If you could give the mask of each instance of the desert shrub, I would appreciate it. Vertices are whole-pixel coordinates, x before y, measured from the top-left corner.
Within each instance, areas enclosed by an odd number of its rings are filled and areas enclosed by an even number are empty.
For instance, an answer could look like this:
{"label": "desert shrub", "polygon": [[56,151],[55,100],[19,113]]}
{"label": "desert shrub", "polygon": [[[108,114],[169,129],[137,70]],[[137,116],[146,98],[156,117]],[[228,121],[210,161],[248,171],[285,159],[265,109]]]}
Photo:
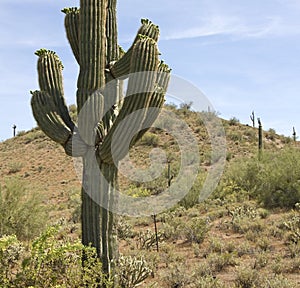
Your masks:
{"label": "desert shrub", "polygon": [[232,230],[237,233],[245,234],[250,232],[253,237],[245,237],[249,240],[255,241],[256,240],[258,235],[265,229],[264,223],[259,219],[252,219],[241,217],[237,217],[232,220],[231,225]]}
{"label": "desert shrub", "polygon": [[219,199],[222,203],[241,202],[249,198],[249,193],[242,187],[232,179],[230,177],[232,176],[225,175],[221,182],[216,189],[216,190],[212,196],[213,197],[217,200]]}
{"label": "desert shrub", "polygon": [[8,174],[13,174],[21,171],[21,170],[23,166],[23,164],[19,162],[12,162],[14,163],[10,163],[9,166]]}
{"label": "desert shrub", "polygon": [[77,122],[77,106],[75,104],[71,104],[70,106],[69,104],[69,111],[72,121]]}
{"label": "desert shrub", "polygon": [[38,128],[35,128],[31,130],[26,132],[27,131],[21,131],[17,133],[17,136],[20,137],[22,136],[25,144],[27,144],[33,142],[33,141],[38,139],[42,139],[46,137],[44,133]]}
{"label": "desert shrub", "polygon": [[258,270],[263,268],[266,267],[269,261],[269,258],[267,253],[257,253],[255,257],[255,259],[254,268]]}
{"label": "desert shrub", "polygon": [[229,266],[234,266],[237,264],[236,259],[237,253],[233,253],[225,252],[225,253],[218,254],[220,253],[213,253],[209,255],[208,259],[209,265],[210,263],[211,269],[215,272],[220,272],[224,269]]}
{"label": "desert shrub", "polygon": [[270,239],[267,237],[264,236],[260,238],[257,241],[257,246],[262,252],[266,252],[271,250],[271,246]]}
{"label": "desert shrub", "polygon": [[254,269],[248,268],[247,267],[243,269],[241,266],[238,271],[236,276],[235,281],[236,288],[252,288],[261,287],[260,284],[260,279],[258,271]]}
{"label": "desert shrub", "polygon": [[177,111],[179,113],[182,115],[182,114],[186,116],[186,115],[190,115],[192,107],[193,102],[192,104],[192,102],[187,103],[183,102],[185,103],[180,103],[179,108]]}
{"label": "desert shrub", "polygon": [[142,138],[141,139],[140,143],[143,145],[152,146],[156,147],[157,146],[159,141],[159,137],[156,135],[152,133],[148,132],[149,133],[144,134]]}
{"label": "desert shrub", "polygon": [[15,235],[9,236],[4,236],[0,238],[0,287],[10,287],[14,280],[14,275],[12,271],[18,272],[19,262],[24,252],[24,247],[21,242],[18,241]]}
{"label": "desert shrub", "polygon": [[135,233],[132,226],[124,217],[120,217],[120,218],[117,224],[117,230],[118,236],[119,238],[124,240],[129,238],[133,238],[135,235]]}
{"label": "desert shrub", "polygon": [[187,241],[192,242],[198,243],[202,243],[208,231],[209,230],[205,220],[200,218],[194,218],[187,222],[186,224],[183,230],[184,230],[184,236]]}
{"label": "desert shrub", "polygon": [[284,144],[288,144],[292,142],[293,141],[292,137],[282,135],[281,138],[281,142]]}
{"label": "desert shrub", "polygon": [[169,102],[168,103],[164,103],[164,108],[170,110],[174,111],[178,109],[177,105],[175,103]]}
{"label": "desert shrub", "polygon": [[209,242],[208,253],[221,253],[223,252],[225,248],[224,247],[224,242],[220,239],[215,237],[211,237],[211,239],[209,239]]}
{"label": "desert shrub", "polygon": [[274,141],[276,136],[276,132],[275,129],[271,128],[266,132],[266,138],[270,140]]}
{"label": "desert shrub", "polygon": [[257,131],[251,128],[248,128],[244,133],[245,137],[246,136],[248,140],[249,141],[253,142],[256,141],[257,137]]}
{"label": "desert shrub", "polygon": [[138,234],[138,246],[140,249],[144,249],[148,250],[153,248],[156,247],[157,241],[156,243],[156,238],[158,242],[162,242],[165,238],[164,234],[163,233],[159,231],[157,234],[157,239],[155,233],[149,229],[145,230],[147,231],[143,231]]}
{"label": "desert shrub", "polygon": [[187,221],[184,221],[181,216],[176,215],[176,210],[173,212],[169,212],[170,216],[171,217],[165,216],[164,221],[160,229],[165,239],[174,240],[183,239],[189,242],[194,243],[202,243],[209,229],[209,225],[205,219],[197,217],[195,217]]}
{"label": "desert shrub", "polygon": [[3,235],[8,235],[15,234],[19,240],[29,240],[36,236],[45,226],[46,213],[41,201],[37,193],[29,192],[23,182],[17,178],[12,178],[7,180],[5,185],[0,186],[0,237]]}
{"label": "desert shrub", "polygon": [[211,266],[208,262],[209,261],[204,261],[200,263],[199,263],[194,270],[194,274],[195,282],[197,282],[197,279],[202,279],[206,277],[213,277],[214,273],[214,272]]}
{"label": "desert shrub", "polygon": [[151,196],[151,191],[146,188],[138,187],[133,186],[135,185],[131,185],[126,191],[126,195],[136,198],[139,197],[146,197]]}
{"label": "desert shrub", "polygon": [[[299,179],[300,171],[300,151],[295,148],[287,148],[274,152],[264,152],[260,161],[255,157],[245,161],[245,159],[233,163],[226,172],[225,176],[220,186],[217,191],[216,196],[220,195],[225,196],[221,189],[227,186],[225,185],[230,181],[236,186],[235,190],[246,191],[249,198],[251,199],[255,199],[268,208],[280,207],[285,208],[293,208],[296,203],[300,201],[300,183]],[[232,193],[228,192],[227,196]]]}
{"label": "desert shrub", "polygon": [[[102,272],[102,265],[100,260],[97,256],[96,249],[92,247],[87,247],[82,245],[79,240],[70,240],[62,227],[58,225],[47,228],[44,232],[25,247],[19,242],[15,236],[5,236],[0,239],[0,287],[6,288],[29,287],[49,287],[53,288],[62,287],[104,287],[109,288],[113,287],[113,281]],[[137,286],[151,274],[152,270],[143,257],[120,256],[115,276],[120,287],[132,288]]]}
{"label": "desert shrub", "polygon": [[178,224],[175,224],[175,223],[173,220],[172,223],[163,223],[161,227],[161,229],[165,238],[171,240],[176,240],[180,238],[181,230],[181,221],[178,221]]}
{"label": "desert shrub", "polygon": [[299,212],[294,212],[293,214],[289,215],[287,219],[282,222],[279,226],[282,229],[289,231],[287,239],[288,241],[288,243],[292,243],[299,244],[300,242],[300,216]]}
{"label": "desert shrub", "polygon": [[151,275],[152,271],[145,259],[143,257],[139,258],[128,256],[124,257],[126,256],[121,255],[119,258],[118,263],[118,271],[117,275],[119,284],[121,288],[132,288],[136,287],[142,282],[149,276]]}
{"label": "desert shrub", "polygon": [[231,126],[235,126],[239,124],[240,123],[239,119],[235,118],[237,117],[233,117],[229,119],[228,124]]}
{"label": "desert shrub", "polygon": [[184,197],[179,203],[182,206],[187,209],[192,207],[199,203],[200,195],[201,197],[201,192],[205,178],[206,175],[203,173],[199,173],[192,187]]}
{"label": "desert shrub", "polygon": [[0,271],[0,281],[1,287],[54,287],[99,287],[99,284],[105,283],[107,288],[112,287],[112,282],[103,275],[101,268],[101,263],[97,257],[95,249],[90,247],[84,247],[78,240],[72,243],[67,239],[58,226],[51,226],[31,243],[25,249],[15,236],[4,237],[0,238],[0,260],[1,264]]}
{"label": "desert shrub", "polygon": [[287,246],[289,253],[289,257],[294,258],[296,258],[300,256],[300,245],[297,243],[289,243]]}
{"label": "desert shrub", "polygon": [[265,288],[294,288],[298,287],[298,284],[294,283],[282,275],[276,275],[273,277],[268,278],[270,279],[265,279],[261,285],[260,287]]}
{"label": "desert shrub", "polygon": [[166,287],[175,288],[181,288],[186,287],[191,283],[192,279],[191,275],[188,274],[184,265],[176,263],[175,263],[171,265],[170,266],[168,270],[168,271],[163,278],[164,278],[164,280],[167,285]]}
{"label": "desert shrub", "polygon": [[76,189],[68,191],[68,208],[72,211],[71,214],[71,219],[73,223],[79,223],[81,219],[81,195],[80,190]]}
{"label": "desert shrub", "polygon": [[19,137],[20,137],[26,134],[26,131],[25,130],[22,130],[18,131],[16,136]]}
{"label": "desert shrub", "polygon": [[200,277],[194,280],[194,281],[195,282],[188,287],[195,288],[200,288],[198,287],[205,288],[223,288],[224,286],[224,285],[220,280],[215,277],[207,275],[204,275],[204,276],[200,278]]}

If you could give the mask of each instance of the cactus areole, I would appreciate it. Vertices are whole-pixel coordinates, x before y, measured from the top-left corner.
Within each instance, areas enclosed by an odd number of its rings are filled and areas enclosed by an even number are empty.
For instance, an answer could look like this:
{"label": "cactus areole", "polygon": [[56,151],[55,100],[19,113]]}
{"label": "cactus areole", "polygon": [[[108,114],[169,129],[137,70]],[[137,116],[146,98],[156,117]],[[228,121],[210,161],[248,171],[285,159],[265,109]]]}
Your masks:
{"label": "cactus areole", "polygon": [[[113,191],[117,186],[118,163],[126,154],[129,147],[135,144],[145,133],[145,129],[133,133],[130,129],[138,130],[138,127],[150,127],[158,115],[163,105],[170,74],[168,66],[158,59],[159,53],[157,46],[159,31],[158,27],[148,20],[143,19],[141,26],[131,46],[126,53],[117,44],[116,0],[80,0],[80,8],[66,8],[62,10],[65,14],[65,24],[66,34],[75,58],[80,67],[77,85],[77,96],[78,123],[74,123],[71,119],[64,98],[62,73],[63,65],[55,52],[43,49],[37,51],[38,61],[37,67],[40,90],[32,92],[31,103],[33,114],[40,128],[52,139],[62,145],[67,155],[82,158],[83,164],[82,189],[82,244],[94,246],[102,262],[104,272],[111,274],[117,259],[116,219],[113,206],[118,205],[118,200]],[[126,117],[137,111],[141,111],[136,115],[134,123],[126,123]],[[122,81],[128,78],[127,89],[123,96]],[[122,122],[122,131],[114,138],[114,133]],[[113,139],[117,142],[116,149],[111,149]]]}

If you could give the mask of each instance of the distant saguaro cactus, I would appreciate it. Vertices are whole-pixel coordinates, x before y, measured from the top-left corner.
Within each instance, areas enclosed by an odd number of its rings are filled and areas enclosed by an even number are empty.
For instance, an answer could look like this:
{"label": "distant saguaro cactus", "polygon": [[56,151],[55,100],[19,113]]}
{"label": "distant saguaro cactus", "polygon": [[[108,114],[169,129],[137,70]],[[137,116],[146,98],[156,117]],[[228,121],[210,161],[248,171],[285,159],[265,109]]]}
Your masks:
{"label": "distant saguaro cactus", "polygon": [[293,137],[294,142],[296,142],[297,137],[295,127],[293,127],[293,135],[292,133]]}
{"label": "distant saguaro cactus", "polygon": [[252,126],[255,127],[255,114],[253,110],[250,116],[250,118],[252,122]]}
{"label": "distant saguaro cactus", "polygon": [[[103,272],[110,274],[117,256],[116,218],[113,212],[118,200],[114,192],[117,186],[118,162],[126,155],[128,148],[137,142],[147,130],[143,128],[137,133],[131,132],[139,127],[150,127],[158,115],[163,105],[170,74],[169,67],[158,59],[159,53],[157,46],[159,31],[158,27],[148,20],[142,20],[142,24],[132,45],[125,54],[117,44],[116,0],[80,0],[80,8],[64,8],[66,34],[75,58],[80,66],[80,70],[77,84],[77,97],[78,125],[71,120],[64,98],[62,75],[63,66],[55,52],[43,49],[37,51],[38,59],[38,72],[40,91],[33,91],[31,103],[34,117],[40,127],[49,137],[63,146],[67,155],[83,158],[82,212],[82,244],[87,245],[91,244],[96,248],[103,265]],[[126,117],[137,111],[141,111],[136,118],[119,132],[117,142],[117,148],[112,151],[113,136],[122,121],[126,123]],[[128,78],[126,97],[123,96],[122,80]]]}
{"label": "distant saguaro cactus", "polygon": [[259,124],[258,131],[258,143],[259,159],[260,159],[262,154],[263,144],[263,133],[262,126],[260,118],[256,119],[258,120],[258,126]]}
{"label": "distant saguaro cactus", "polygon": [[16,130],[17,126],[15,124],[12,126],[13,130],[13,137],[17,136],[16,135]]}

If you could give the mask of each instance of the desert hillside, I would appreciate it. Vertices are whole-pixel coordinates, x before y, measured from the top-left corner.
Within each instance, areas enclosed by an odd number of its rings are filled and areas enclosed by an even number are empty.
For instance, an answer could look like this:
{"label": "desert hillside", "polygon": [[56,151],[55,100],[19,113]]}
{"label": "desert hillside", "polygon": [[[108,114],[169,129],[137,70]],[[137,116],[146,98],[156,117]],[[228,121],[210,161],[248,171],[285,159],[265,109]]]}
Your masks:
{"label": "desert hillside", "polygon": [[[199,192],[211,164],[210,153],[210,140],[199,113],[170,106],[171,110],[187,123],[197,137],[201,162],[198,177],[190,193],[175,207],[156,216],[158,228],[158,252],[152,217],[135,218],[121,217],[118,229],[120,241],[120,253],[127,257],[143,258],[148,268],[144,271],[148,276],[140,287],[299,287],[300,257],[300,211],[297,203],[300,198],[299,173],[300,155],[298,149],[298,143],[287,137],[279,135],[272,129],[263,133],[263,159],[257,161],[258,147],[258,129],[239,123],[238,119],[222,120],[226,138],[226,167],[219,185],[214,194],[202,203],[196,203]],[[7,185],[13,181],[21,183],[28,195],[39,194],[40,204],[47,213],[43,229],[59,222],[66,236],[75,241],[80,238],[80,177],[75,173],[73,159],[65,155],[63,149],[44,135],[39,128],[24,132],[19,132],[17,136],[0,143],[0,182],[4,192]],[[137,166],[146,167],[149,163],[149,152],[154,148],[160,148],[166,151],[172,176],[176,177],[180,163],[180,150],[172,136],[159,129],[150,129],[131,151],[130,155]],[[159,194],[168,182],[168,167],[165,167],[165,173],[152,182],[139,184],[120,176],[120,190],[137,197]],[[5,207],[5,197],[3,197],[1,206]],[[286,177],[283,172],[290,169]],[[5,220],[0,223],[3,229]],[[27,239],[27,244],[33,239]]]}

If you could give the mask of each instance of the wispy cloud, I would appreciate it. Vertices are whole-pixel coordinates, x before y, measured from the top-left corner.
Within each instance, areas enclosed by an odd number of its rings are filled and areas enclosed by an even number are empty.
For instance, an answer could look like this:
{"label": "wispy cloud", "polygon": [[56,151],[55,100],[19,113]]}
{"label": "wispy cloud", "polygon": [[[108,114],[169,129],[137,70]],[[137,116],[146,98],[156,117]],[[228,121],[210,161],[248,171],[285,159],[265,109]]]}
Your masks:
{"label": "wispy cloud", "polygon": [[187,39],[211,36],[220,35],[242,38],[248,38],[253,37],[258,38],[272,36],[277,36],[300,35],[300,28],[299,24],[295,25],[292,23],[288,23],[279,16],[266,17],[265,19],[257,19],[257,22],[252,21],[252,23],[243,17],[215,15],[208,18],[195,26],[186,28],[178,31],[170,31],[167,35],[163,37],[163,40],[172,40]]}

